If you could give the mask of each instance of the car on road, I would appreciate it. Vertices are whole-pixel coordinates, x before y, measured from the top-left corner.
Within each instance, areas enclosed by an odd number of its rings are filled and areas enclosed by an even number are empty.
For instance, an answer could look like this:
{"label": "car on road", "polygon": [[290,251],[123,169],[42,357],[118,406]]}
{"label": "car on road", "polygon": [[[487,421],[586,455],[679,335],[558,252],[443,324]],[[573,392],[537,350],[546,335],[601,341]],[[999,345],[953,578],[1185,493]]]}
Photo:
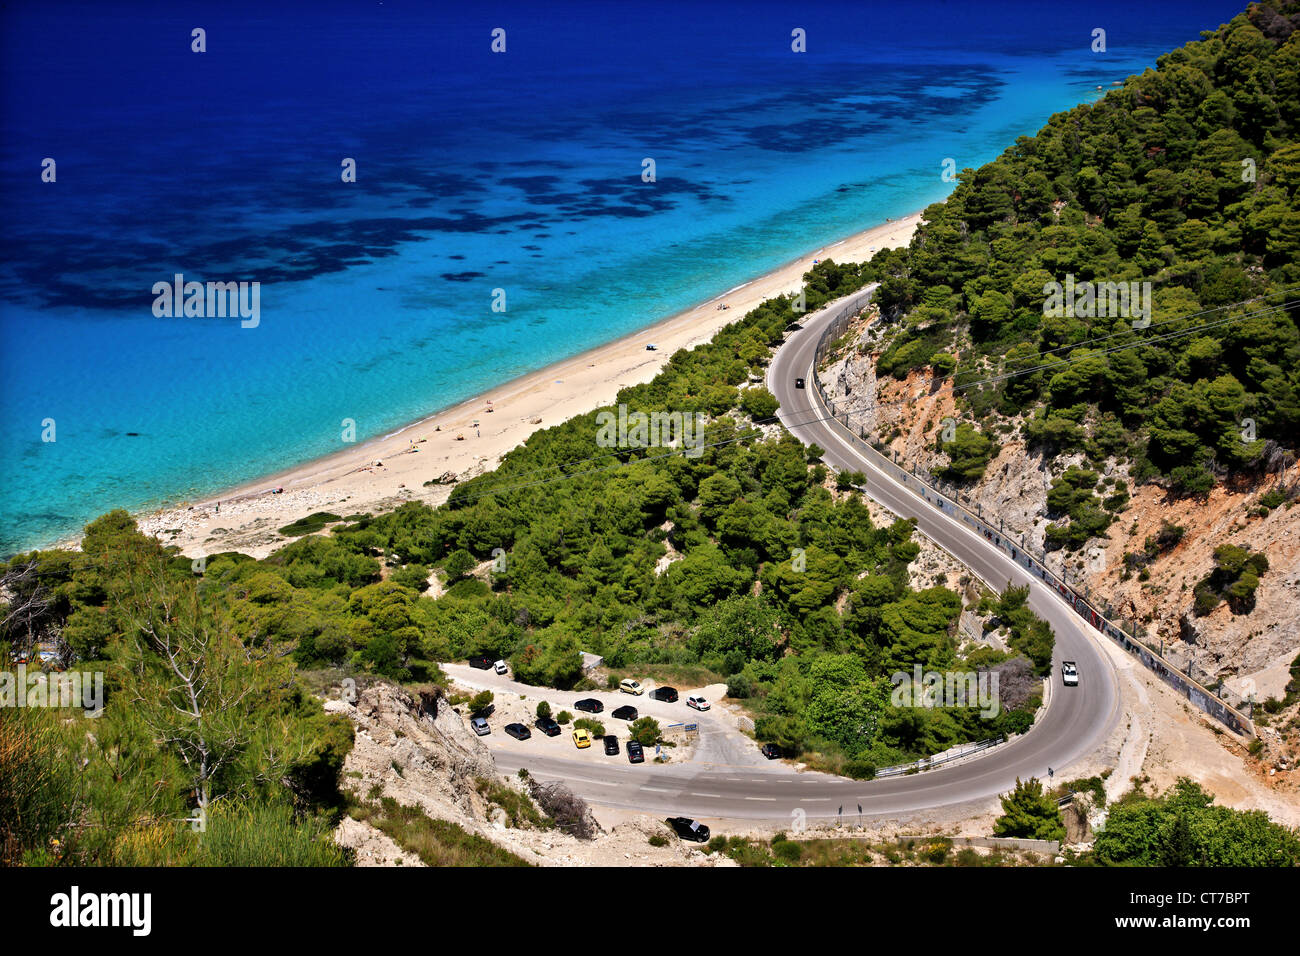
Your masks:
{"label": "car on road", "polygon": [[687,698],[687,706],[700,711],[706,711],[710,709],[710,704],[702,695],[692,695]]}
{"label": "car on road", "polygon": [[589,748],[591,745],[591,734],[584,728],[577,728],[572,731],[572,738],[575,746],[579,749]]}
{"label": "car on road", "polygon": [[629,763],[639,763],[644,762],[644,754],[642,745],[638,742],[630,739],[626,746],[626,750]]}
{"label": "car on road", "polygon": [[560,735],[561,730],[560,726],[552,717],[540,717],[535,720],[534,725],[545,734],[552,737]]}
{"label": "car on road", "polygon": [[1061,671],[1063,684],[1066,686],[1077,686],[1079,682],[1079,675],[1076,662],[1072,661],[1063,661]]}
{"label": "car on road", "polygon": [[620,692],[635,695],[640,695],[644,693],[644,687],[640,682],[634,679],[628,678],[621,681],[619,687]]}
{"label": "car on road", "polygon": [[495,659],[491,656],[483,654],[468,657],[468,662],[470,666],[478,669],[487,670],[492,669]]}
{"label": "car on road", "polygon": [[504,731],[512,737],[518,740],[526,740],[531,738],[531,730],[525,725],[521,723],[512,723],[505,726]]}
{"label": "car on road", "polygon": [[620,751],[619,741],[616,735],[607,735],[603,737],[604,751],[606,755],[617,755]]}
{"label": "car on road", "polygon": [[795,378],[795,385],[796,389],[805,389],[805,380],[802,378]]}
{"label": "car on road", "polygon": [[708,842],[710,835],[710,831],[708,827],[690,818],[684,817],[667,818],[666,822],[670,825],[681,839],[702,843]]}
{"label": "car on road", "polygon": [[591,698],[575,701],[573,706],[577,710],[588,713],[598,714],[603,712],[603,703],[597,699]]}
{"label": "car on road", "polygon": [[782,758],[783,754],[782,749],[777,745],[773,743],[764,743],[761,748],[761,752],[764,757],[770,760]]}
{"label": "car on road", "polygon": [[487,720],[482,717],[476,717],[471,720],[471,726],[475,733],[481,736],[490,734],[490,727]]}
{"label": "car on road", "polygon": [[649,692],[650,699],[672,703],[678,701],[679,697],[677,689],[672,687],[657,687]]}
{"label": "car on road", "polygon": [[494,667],[495,672],[500,675],[506,675],[508,672],[508,666],[504,659],[500,659],[495,662]]}
{"label": "car on road", "polygon": [[611,715],[613,718],[628,721],[635,721],[638,717],[638,712],[636,708],[629,705],[614,709]]}

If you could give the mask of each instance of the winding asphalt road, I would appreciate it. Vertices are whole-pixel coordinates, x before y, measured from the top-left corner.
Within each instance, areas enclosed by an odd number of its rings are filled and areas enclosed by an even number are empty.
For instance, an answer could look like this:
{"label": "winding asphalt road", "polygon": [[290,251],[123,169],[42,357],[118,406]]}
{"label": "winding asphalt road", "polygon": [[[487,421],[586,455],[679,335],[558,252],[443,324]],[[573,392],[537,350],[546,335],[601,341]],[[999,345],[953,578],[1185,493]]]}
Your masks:
{"label": "winding asphalt road", "polygon": [[[986,753],[926,772],[869,781],[856,781],[814,772],[799,772],[785,762],[763,760],[752,742],[717,718],[698,716],[701,736],[693,759],[685,763],[627,765],[625,757],[575,759],[558,741],[535,734],[530,741],[516,743],[495,730],[489,741],[499,768],[510,773],[523,766],[541,780],[562,779],[593,804],[715,819],[791,820],[797,812],[811,818],[868,816],[905,816],[913,812],[987,799],[1012,789],[1017,778],[1047,778],[1048,768],[1062,769],[1096,749],[1119,719],[1118,676],[1095,636],[1051,587],[1036,578],[968,526],[921,498],[879,467],[880,457],[851,443],[845,431],[818,403],[815,388],[796,389],[796,377],[812,383],[814,357],[819,333],[845,303],[844,299],[810,316],[777,352],[769,368],[768,387],[781,403],[779,418],[798,439],[825,449],[823,460],[837,468],[864,472],[867,493],[892,513],[917,519],[918,530],[999,590],[1009,581],[1030,586],[1029,606],[1054,627],[1056,646],[1047,710],[1028,733]],[[448,667],[462,682],[537,696],[537,690],[470,668]],[[683,703],[668,705],[639,698],[637,708],[662,720],[688,720],[695,716]],[[1058,680],[1061,659],[1078,661],[1081,678],[1078,687],[1064,688]],[[617,694],[576,694],[548,691],[545,698],[564,705],[581,696],[595,696],[619,703]],[[864,304],[870,292],[855,295]]]}

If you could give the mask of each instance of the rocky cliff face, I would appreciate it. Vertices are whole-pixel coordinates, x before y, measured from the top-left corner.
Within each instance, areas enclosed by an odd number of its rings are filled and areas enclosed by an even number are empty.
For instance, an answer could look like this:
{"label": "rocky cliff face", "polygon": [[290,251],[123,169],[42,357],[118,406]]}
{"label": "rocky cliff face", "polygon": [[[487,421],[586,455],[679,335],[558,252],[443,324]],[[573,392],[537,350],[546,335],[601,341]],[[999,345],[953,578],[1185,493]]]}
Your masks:
{"label": "rocky cliff face", "polygon": [[[1266,488],[1236,491],[1217,486],[1205,500],[1171,499],[1159,488],[1146,486],[1136,489],[1131,504],[1100,543],[1104,548],[1104,565],[1090,576],[1091,585],[1143,622],[1178,666],[1194,666],[1197,677],[1212,682],[1222,678],[1227,688],[1242,697],[1252,695],[1258,700],[1280,697],[1289,676],[1286,669],[1300,651],[1300,506],[1272,508],[1266,517],[1251,516]],[[1265,553],[1271,567],[1260,579],[1254,607],[1249,613],[1234,613],[1225,601],[1204,617],[1193,612],[1193,587],[1214,568],[1213,551],[1226,543]],[[1147,566],[1148,580],[1124,572],[1124,554],[1140,552],[1147,537],[1156,535],[1165,521],[1186,529],[1182,541]]]}
{"label": "rocky cliff face", "polygon": [[[1300,504],[1273,508],[1265,518],[1251,514],[1274,480],[1251,487],[1216,487],[1206,500],[1172,498],[1155,485],[1136,486],[1129,477],[1127,463],[1111,460],[1101,467],[1102,478],[1120,478],[1132,500],[1103,536],[1089,541],[1080,550],[1047,552],[1047,566],[1087,585],[1093,593],[1145,627],[1149,640],[1161,642],[1179,666],[1194,666],[1196,677],[1212,685],[1222,678],[1230,693],[1259,700],[1281,696],[1290,663],[1300,652]],[[855,426],[866,426],[868,436],[903,461],[933,472],[948,462],[936,445],[946,417],[962,421],[951,393],[929,384],[930,369],[914,372],[905,380],[875,377],[878,331],[869,318],[849,331],[842,350],[819,373],[830,400],[849,407]],[[978,482],[961,488],[963,505],[1000,518],[1007,533],[1019,536],[1035,551],[1042,554],[1048,518],[1046,501],[1052,478],[1085,461],[1082,454],[1049,457],[1027,450],[1019,434],[1019,421],[1010,420],[996,437],[1001,447]],[[1254,608],[1249,614],[1234,614],[1225,602],[1204,618],[1192,614],[1194,586],[1214,569],[1213,551],[1222,544],[1234,544],[1267,554],[1271,569],[1261,577]],[[1163,521],[1184,527],[1181,544],[1150,562],[1145,580],[1132,570],[1125,574],[1125,552],[1142,552],[1146,538],[1158,533]]]}
{"label": "rocky cliff face", "polygon": [[490,753],[445,699],[439,701],[436,718],[423,709],[419,699],[388,683],[375,683],[360,693],[355,704],[330,699],[325,710],[347,715],[356,725],[355,744],[343,768],[349,788],[363,796],[377,785],[384,795],[419,808],[431,817],[476,825],[487,821],[487,808],[475,785],[478,779],[498,779],[498,774]]}

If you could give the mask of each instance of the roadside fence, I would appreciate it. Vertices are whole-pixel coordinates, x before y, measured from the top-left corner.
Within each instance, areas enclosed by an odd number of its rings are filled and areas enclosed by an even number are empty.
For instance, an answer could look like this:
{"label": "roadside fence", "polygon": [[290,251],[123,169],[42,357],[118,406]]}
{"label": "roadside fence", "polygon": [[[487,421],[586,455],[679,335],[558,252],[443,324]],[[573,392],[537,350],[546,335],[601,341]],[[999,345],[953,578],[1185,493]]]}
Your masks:
{"label": "roadside fence", "polygon": [[[879,469],[893,476],[924,501],[968,525],[1024,568],[1050,585],[1083,620],[1131,654],[1190,703],[1242,736],[1255,736],[1252,718],[1230,702],[1221,682],[1217,694],[1174,665],[1161,651],[1150,646],[1134,620],[1127,630],[1110,619],[1113,609],[1108,604],[1092,598],[1091,589],[1079,582],[1082,592],[1065,577],[1047,568],[1044,555],[1037,555],[1027,546],[1024,535],[1007,534],[1003,521],[991,514],[986,521],[978,504],[974,512],[960,503],[960,490],[940,481],[926,471],[886,456],[869,442],[865,426],[855,424],[848,410],[827,397],[817,372],[832,343],[840,338],[875,290],[874,286],[854,295],[825,327],[818,341],[811,391],[828,419],[835,422],[846,435],[851,445]],[[1253,710],[1251,702],[1243,701],[1240,705]]]}

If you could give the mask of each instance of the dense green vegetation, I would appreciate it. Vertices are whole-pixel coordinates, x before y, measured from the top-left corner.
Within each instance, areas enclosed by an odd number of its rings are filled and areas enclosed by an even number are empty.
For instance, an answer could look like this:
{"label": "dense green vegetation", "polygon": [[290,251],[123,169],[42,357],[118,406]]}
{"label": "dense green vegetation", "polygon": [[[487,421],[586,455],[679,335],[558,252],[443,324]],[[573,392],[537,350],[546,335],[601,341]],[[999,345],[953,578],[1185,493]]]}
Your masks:
{"label": "dense green vegetation", "polygon": [[[275,859],[307,860],[320,849],[321,826],[341,810],[337,776],[352,739],[346,721],[327,719],[294,670],[336,667],[406,681],[440,679],[437,663],[480,652],[509,659],[519,680],[569,688],[584,682],[579,650],[602,654],[612,669],[683,668],[724,681],[755,713],[759,735],[856,776],[964,741],[1025,730],[1039,701],[1027,697],[987,719],[974,707],[892,707],[889,676],[895,670],[1002,667],[1009,656],[989,651],[963,662],[954,633],[962,599],[943,588],[912,589],[906,567],[919,551],[909,522],[875,527],[857,491],[835,490],[816,454],[785,434],[764,440],[752,423],[773,411],[767,392],[749,387],[796,316],[787,297],[766,302],[698,349],[676,353],[656,380],[618,394],[632,408],[706,413],[704,452],[695,458],[655,448],[601,449],[594,412],[533,435],[492,473],[457,486],[448,504],[436,510],[415,502],[380,516],[355,515],[322,534],[298,535],[335,516],[318,514],[285,530],[298,538],[262,561],[227,552],[197,564],[141,534],[126,512],[112,512],[87,527],[82,552],[48,551],[14,557],[6,570],[15,598],[8,615],[1,639],[14,647],[58,639],[72,662],[106,670],[108,705],[88,738],[79,718],[53,729],[24,758],[63,782],[43,789],[44,809],[20,817],[33,823],[12,858],[39,858],[58,837],[63,859],[104,863],[145,860],[150,846],[166,861],[203,861],[163,840],[135,840],[141,821],[202,849],[182,823],[202,805],[240,819],[290,819],[285,838],[302,842]],[[187,686],[167,670],[177,648],[215,676],[193,722],[176,715]],[[862,270],[826,261],[806,277],[809,309],[862,285]],[[660,740],[659,726],[646,719],[633,728],[648,746]],[[445,592],[437,601],[424,593],[434,568],[445,578]],[[395,809],[382,815],[394,827],[416,826]],[[88,768],[73,779],[57,772],[84,758]],[[27,800],[32,794],[0,795],[0,809]],[[1023,644],[1037,665],[1043,647]]]}
{"label": "dense green vegetation", "polygon": [[[769,355],[799,317],[787,296],[765,302],[701,348],[676,353],[654,381],[618,393],[629,408],[705,414],[708,424],[699,458],[655,448],[602,449],[595,411],[533,435],[492,473],[458,485],[444,508],[411,503],[383,516],[314,514],[281,530],[297,539],[263,561],[229,552],[199,565],[142,535],[123,511],[88,525],[82,552],[52,550],[14,557],[6,568],[1,651],[55,641],[77,667],[106,674],[104,715],[0,710],[0,854],[5,862],[346,863],[325,834],[342,807],[337,778],[352,737],[348,722],[326,716],[295,669],[337,666],[405,681],[437,678],[437,663],[479,652],[509,658],[519,679],[564,688],[584,682],[579,650],[601,654],[612,669],[676,668],[713,674],[753,710],[759,736],[854,776],[972,739],[1025,729],[1038,702],[1028,693],[989,719],[973,708],[894,707],[889,694],[893,671],[1048,666],[1052,636],[1014,588],[994,600],[1013,652],[962,651],[954,628],[963,600],[943,587],[914,588],[906,568],[919,551],[908,521],[877,528],[850,477],[831,482],[819,454],[785,435],[764,439],[753,427],[776,409],[760,378]],[[1097,482],[1108,460],[1128,460],[1136,480],[1161,480],[1177,493],[1203,493],[1219,475],[1265,470],[1300,431],[1300,339],[1293,310],[1236,304],[1300,285],[1300,36],[1273,11],[1295,3],[1262,3],[1099,100],[1062,114],[979,170],[965,170],[951,199],[931,207],[910,249],[883,251],[865,266],[822,262],[805,277],[808,310],[879,279],[881,310],[897,327],[878,363],[881,373],[900,377],[925,366],[959,386],[965,420],[945,443],[951,481],[978,479],[1009,426],[1049,453],[1081,451],[1087,460],[1052,483],[1050,542],[1071,548],[1104,531],[1127,500],[1124,488]],[[1176,795],[1116,810],[1096,855],[1112,862],[1146,860],[1149,831],[1196,858],[1239,859],[1210,832],[1267,829],[1180,788]],[[1151,325],[1093,308],[1044,309],[1049,283],[1151,282]],[[1219,549],[1214,572],[1196,587],[1199,608],[1224,600],[1246,611],[1266,562],[1242,549]],[[437,852],[477,858],[489,850],[394,806],[379,806],[383,821]],[[1007,809],[1032,819],[1038,795],[1024,792]],[[1294,843],[1278,837],[1261,859],[1294,854]],[[447,587],[437,601],[424,594],[435,569]]]}
{"label": "dense green vegetation", "polygon": [[[1097,471],[1109,460],[1130,461],[1136,481],[1160,481],[1176,493],[1203,494],[1219,476],[1272,469],[1279,446],[1294,449],[1300,430],[1300,340],[1293,306],[1282,292],[1300,285],[1300,33],[1276,11],[1295,14],[1295,2],[1276,0],[1251,6],[1222,29],[1159,58],[1158,68],[1133,77],[1101,99],[1054,116],[1036,136],[1022,137],[995,162],[962,172],[952,197],[931,207],[909,249],[880,251],[865,270],[883,284],[878,298],[883,314],[897,326],[877,364],[881,372],[899,377],[930,365],[936,377],[950,373],[946,353],[959,355],[953,377],[969,427],[961,441],[940,444],[951,455],[950,480],[971,480],[983,473],[972,436],[1012,426],[1046,454],[1083,452]],[[1150,325],[1118,312],[1109,298],[1065,303],[1059,314],[1044,308],[1050,282],[1065,284],[1150,282]],[[1089,503],[1086,514],[1058,527],[1053,543],[1072,548],[1105,527],[1104,517]]]}
{"label": "dense green vegetation", "polygon": [[1248,613],[1253,607],[1260,576],[1268,570],[1269,564],[1266,555],[1237,546],[1224,544],[1215,549],[1213,557],[1215,566],[1209,575],[1197,583],[1194,589],[1196,614],[1206,615],[1226,599],[1233,613]]}
{"label": "dense green vegetation", "polygon": [[[952,629],[962,601],[944,589],[911,590],[906,566],[917,554],[910,523],[875,528],[858,493],[833,494],[809,451],[787,436],[760,441],[752,419],[770,414],[771,403],[741,400],[796,316],[787,298],[766,302],[702,348],[676,354],[654,382],[621,391],[616,400],[632,409],[699,411],[710,417],[701,456],[693,458],[644,447],[612,453],[596,445],[596,411],[534,435],[492,474],[457,486],[447,507],[434,510],[418,504],[333,529],[329,542],[315,545],[314,559],[351,570],[356,559],[377,559],[364,575],[302,578],[312,589],[295,597],[303,611],[284,624],[298,630],[296,658],[305,666],[351,662],[400,679],[425,673],[432,662],[482,653],[509,658],[519,680],[569,688],[583,681],[579,650],[601,654],[611,669],[703,666],[755,711],[759,735],[795,751],[819,751],[840,762],[879,765],[946,748],[955,742],[1025,729],[1031,709],[983,720],[970,707],[917,713],[888,706],[889,674],[915,665],[939,669],[960,665]],[[862,285],[861,269],[827,261],[806,276],[809,309]],[[304,563],[300,542],[258,565],[209,561],[207,577],[230,584]],[[436,602],[397,582],[407,567],[442,567],[452,585]],[[495,554],[505,556],[486,581],[463,574]],[[347,642],[322,639],[331,620],[352,634]],[[380,558],[393,570],[384,582],[375,581]]]}
{"label": "dense green vegetation", "polygon": [[50,551],[14,559],[3,582],[13,598],[1,617],[5,648],[61,638],[78,671],[103,672],[104,707],[100,716],[86,716],[81,709],[0,709],[0,855],[7,862],[95,864],[162,864],[321,865],[346,862],[327,834],[340,806],[338,776],[353,739],[349,721],[328,716],[296,679],[279,637],[249,626],[232,601],[218,599],[190,565],[140,533],[126,514],[117,511],[87,526],[82,552]]}
{"label": "dense green vegetation", "polygon": [[1103,830],[1097,836],[1092,853],[1085,861],[1107,865],[1146,866],[1300,866],[1300,835],[1272,821],[1261,811],[1238,811],[1214,805],[1212,797],[1193,781],[1183,778],[1166,795],[1150,797],[1137,790],[1111,808]]}
{"label": "dense green vegetation", "polygon": [[1036,777],[1025,781],[1017,780],[1014,790],[1000,798],[1004,813],[995,821],[994,834],[1000,837],[1064,841],[1066,831],[1056,800],[1044,792],[1041,782]]}
{"label": "dense green vegetation", "polygon": [[1048,542],[1057,546],[1067,545],[1077,548],[1091,538],[1102,534],[1115,518],[1106,512],[1103,501],[1094,493],[1100,478],[1095,472],[1072,467],[1052,481],[1047,496],[1048,515],[1054,518],[1069,518],[1066,522],[1055,521],[1047,526],[1045,537]]}

